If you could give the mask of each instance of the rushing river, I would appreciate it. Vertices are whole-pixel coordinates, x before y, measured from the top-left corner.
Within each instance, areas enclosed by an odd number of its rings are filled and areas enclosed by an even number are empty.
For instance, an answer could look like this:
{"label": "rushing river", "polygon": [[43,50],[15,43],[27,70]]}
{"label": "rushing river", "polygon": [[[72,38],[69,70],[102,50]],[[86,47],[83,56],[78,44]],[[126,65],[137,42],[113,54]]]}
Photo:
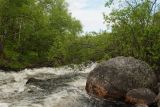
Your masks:
{"label": "rushing river", "polygon": [[[27,69],[22,71],[18,73],[13,72],[11,73],[0,72],[0,107],[114,107],[110,104],[102,102],[104,101],[99,101],[91,98],[87,95],[85,91],[85,87],[86,79],[88,74],[96,65],[96,63],[92,63],[87,66],[81,66],[80,69],[76,66],[73,68],[66,66],[58,68],[49,68],[31,69]],[[122,107],[124,107],[123,104]]]}

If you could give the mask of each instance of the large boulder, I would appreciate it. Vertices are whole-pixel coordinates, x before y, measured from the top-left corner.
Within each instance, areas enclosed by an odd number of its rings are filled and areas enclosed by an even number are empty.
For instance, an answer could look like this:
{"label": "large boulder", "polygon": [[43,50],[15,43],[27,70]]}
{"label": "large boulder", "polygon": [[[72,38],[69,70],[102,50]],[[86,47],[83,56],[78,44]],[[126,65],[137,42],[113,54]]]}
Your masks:
{"label": "large boulder", "polygon": [[132,57],[125,57],[121,56],[123,57],[117,57],[101,63],[92,71],[90,73],[87,79],[86,88],[87,93],[92,96],[109,100],[124,100],[126,97],[127,92],[131,91],[129,90],[144,88],[152,90],[150,91],[155,91],[154,87],[156,86],[157,82],[156,77],[150,66],[146,63],[144,61],[138,60]]}

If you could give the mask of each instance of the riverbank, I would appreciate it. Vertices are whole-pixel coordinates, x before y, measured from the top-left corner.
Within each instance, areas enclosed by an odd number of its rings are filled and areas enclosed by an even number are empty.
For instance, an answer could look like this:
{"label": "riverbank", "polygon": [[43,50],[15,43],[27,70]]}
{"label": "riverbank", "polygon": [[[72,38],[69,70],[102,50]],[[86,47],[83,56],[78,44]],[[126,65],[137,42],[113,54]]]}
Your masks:
{"label": "riverbank", "polygon": [[67,64],[69,65],[65,64],[58,64],[60,65],[55,64],[52,62],[45,62],[41,63],[34,64],[22,65],[18,64],[15,66],[7,66],[11,64],[6,65],[8,64],[4,65],[0,64],[0,72],[17,72],[21,71],[25,69],[36,69],[46,67],[51,67],[51,68],[55,67],[70,66],[68,67],[75,68],[73,67],[78,66],[80,70],[81,69],[83,68],[81,67],[85,67],[92,64],[93,63],[97,63],[95,62],[85,62],[77,65],[75,64]]}

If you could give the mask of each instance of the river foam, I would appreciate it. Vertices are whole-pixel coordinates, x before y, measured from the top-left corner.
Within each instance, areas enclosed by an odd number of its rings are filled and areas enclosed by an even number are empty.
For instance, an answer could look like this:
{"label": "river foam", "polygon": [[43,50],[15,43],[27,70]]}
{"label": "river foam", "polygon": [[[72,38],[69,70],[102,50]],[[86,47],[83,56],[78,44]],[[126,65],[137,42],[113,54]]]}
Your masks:
{"label": "river foam", "polygon": [[57,68],[45,68],[47,67],[36,69],[26,69],[17,73],[13,72],[10,73],[0,72],[0,107],[92,107],[94,106],[89,106],[88,100],[89,98],[84,89],[86,81],[86,78],[89,72],[93,69],[94,69],[97,64],[93,63],[86,66],[81,65],[80,68],[77,65],[72,68],[68,66],[61,67]]}

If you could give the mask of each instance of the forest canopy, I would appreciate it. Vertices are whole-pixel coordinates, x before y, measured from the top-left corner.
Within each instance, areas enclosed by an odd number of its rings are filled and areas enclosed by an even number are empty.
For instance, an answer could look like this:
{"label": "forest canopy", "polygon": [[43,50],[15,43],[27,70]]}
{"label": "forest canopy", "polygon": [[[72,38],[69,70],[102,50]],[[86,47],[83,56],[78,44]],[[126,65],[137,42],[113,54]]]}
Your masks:
{"label": "forest canopy", "polygon": [[[65,0],[0,0],[0,67],[15,69],[20,69],[28,67],[55,66],[70,64],[77,64],[89,62],[94,61],[106,60],[113,57],[120,56],[131,56],[145,61],[151,65],[156,71],[160,71],[160,5],[158,0],[107,0],[105,6],[107,8],[114,7],[109,15],[104,14],[104,19],[106,26],[108,25],[112,28],[111,32],[104,31],[98,32],[83,33],[81,22],[75,18],[69,13],[68,9],[68,5]],[[117,8],[114,6],[115,2],[121,6]]]}

